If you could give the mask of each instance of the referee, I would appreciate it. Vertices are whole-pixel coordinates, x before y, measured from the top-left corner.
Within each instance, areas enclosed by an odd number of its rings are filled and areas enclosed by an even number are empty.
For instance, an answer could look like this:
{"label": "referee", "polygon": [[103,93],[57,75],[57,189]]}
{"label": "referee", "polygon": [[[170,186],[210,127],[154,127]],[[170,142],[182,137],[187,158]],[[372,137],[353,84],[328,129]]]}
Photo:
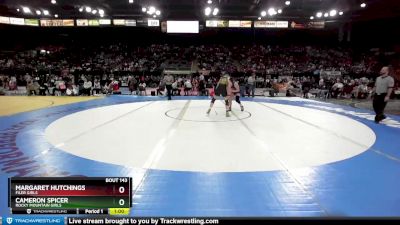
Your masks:
{"label": "referee", "polygon": [[167,74],[164,78],[164,83],[165,81],[167,91],[168,99],[169,100],[171,100],[172,90],[172,85],[174,82],[174,78],[171,74]]}
{"label": "referee", "polygon": [[386,66],[382,68],[380,72],[380,76],[377,78],[373,92],[375,93],[373,99],[373,107],[376,114],[375,118],[375,122],[378,123],[386,118],[384,114],[384,110],[388,101],[389,101],[394,85],[394,79],[390,76],[389,75],[389,67]]}

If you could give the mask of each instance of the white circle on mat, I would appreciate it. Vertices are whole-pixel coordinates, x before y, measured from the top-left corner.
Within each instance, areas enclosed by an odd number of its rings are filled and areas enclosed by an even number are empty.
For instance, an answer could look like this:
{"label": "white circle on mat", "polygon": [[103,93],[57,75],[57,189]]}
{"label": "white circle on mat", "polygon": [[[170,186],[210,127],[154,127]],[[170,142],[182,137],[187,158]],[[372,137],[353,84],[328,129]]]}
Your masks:
{"label": "white circle on mat", "polygon": [[[315,166],[341,161],[358,155],[369,149],[374,143],[376,138],[374,132],[367,126],[346,116],[308,108],[282,104],[248,102],[244,101],[245,112],[241,112],[238,105],[234,102],[233,109],[238,118],[246,118],[246,111],[251,112],[251,118],[221,123],[217,122],[199,123],[189,119],[214,120],[225,114],[223,102],[216,102],[216,114],[205,115],[209,105],[209,100],[175,100],[168,101],[141,102],[122,104],[90,109],[72,114],[56,120],[46,128],[45,135],[47,140],[59,149],[77,156],[101,162],[115,164],[129,167],[179,171],[210,172],[241,172],[272,171]],[[166,116],[166,112],[178,109],[174,114],[181,119],[174,119]]]}

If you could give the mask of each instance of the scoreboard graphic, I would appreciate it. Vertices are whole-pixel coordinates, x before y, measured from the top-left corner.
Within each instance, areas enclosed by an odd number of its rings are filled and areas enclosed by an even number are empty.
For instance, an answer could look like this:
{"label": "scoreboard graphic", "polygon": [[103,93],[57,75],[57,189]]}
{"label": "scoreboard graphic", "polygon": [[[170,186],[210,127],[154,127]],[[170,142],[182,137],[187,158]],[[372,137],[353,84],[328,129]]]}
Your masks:
{"label": "scoreboard graphic", "polygon": [[129,210],[132,206],[132,189],[132,178],[123,177],[81,178],[83,177],[65,178],[30,178],[14,177],[9,179],[9,207],[12,214],[117,214],[124,215],[129,214]]}

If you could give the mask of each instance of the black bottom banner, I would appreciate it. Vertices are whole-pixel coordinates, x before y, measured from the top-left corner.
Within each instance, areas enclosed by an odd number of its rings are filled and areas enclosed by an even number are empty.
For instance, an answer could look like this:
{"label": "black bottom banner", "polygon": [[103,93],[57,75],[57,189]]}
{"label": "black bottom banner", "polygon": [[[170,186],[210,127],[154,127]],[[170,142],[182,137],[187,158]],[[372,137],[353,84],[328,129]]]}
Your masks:
{"label": "black bottom banner", "polygon": [[75,217],[69,217],[65,219],[65,225],[73,225],[82,224],[89,225],[93,224],[112,225],[165,225],[176,224],[199,225],[208,225],[239,224],[243,225],[252,224],[258,224],[262,225],[271,224],[286,224],[286,223],[310,225],[311,224],[342,224],[346,222],[359,222],[364,224],[370,222],[374,224],[400,224],[400,218],[386,219],[364,218],[360,219],[356,218],[331,218],[327,219],[323,218],[273,218],[199,218],[187,218],[155,217],[150,218],[148,217],[144,218],[128,217],[91,218]]}

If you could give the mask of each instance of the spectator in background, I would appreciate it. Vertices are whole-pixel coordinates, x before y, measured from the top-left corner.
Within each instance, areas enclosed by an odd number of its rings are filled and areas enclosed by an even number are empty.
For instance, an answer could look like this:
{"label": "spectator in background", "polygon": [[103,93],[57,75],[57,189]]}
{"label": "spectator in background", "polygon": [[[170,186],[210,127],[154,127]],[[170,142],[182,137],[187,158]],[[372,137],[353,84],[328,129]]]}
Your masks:
{"label": "spectator in background", "polygon": [[180,89],[178,87],[178,81],[175,80],[175,82],[173,82],[171,86],[172,86],[172,95],[180,95]]}
{"label": "spectator in background", "polygon": [[184,85],[184,81],[183,81],[182,77],[178,77],[178,78],[177,82],[178,81],[177,85],[178,83],[178,87],[182,87]]}
{"label": "spectator in background", "polygon": [[26,73],[23,78],[23,80],[27,83],[25,84],[31,83],[33,78],[31,77],[33,76],[29,75],[29,73]]}
{"label": "spectator in background", "polygon": [[41,79],[39,82],[39,95],[44,96],[46,96],[46,92],[49,92],[47,83],[46,82],[44,79]]}
{"label": "spectator in background", "polygon": [[246,87],[246,83],[244,78],[242,77],[241,76],[238,80],[238,81],[240,88],[240,95],[241,97],[245,97]]}
{"label": "spectator in background", "polygon": [[295,97],[296,95],[293,90],[294,90],[294,85],[295,85],[293,81],[292,82],[288,82],[287,84],[286,97]]}
{"label": "spectator in background", "polygon": [[89,96],[91,95],[92,83],[90,80],[85,80],[83,86],[83,92],[84,94]]}
{"label": "spectator in background", "polygon": [[199,79],[199,81],[204,81],[205,79],[203,74],[200,74]]}
{"label": "spectator in background", "polygon": [[192,93],[191,93],[193,96],[193,93],[197,93],[198,96],[199,84],[199,82],[198,77],[194,77],[193,79],[188,78],[190,82],[191,79],[192,89],[191,88]]}
{"label": "spectator in background", "polygon": [[145,81],[140,81],[139,86],[139,95],[147,95],[146,92],[146,85]]}
{"label": "spectator in background", "polygon": [[84,88],[84,84],[86,80],[87,79],[83,76],[82,75],[78,82],[78,86],[79,94],[84,94],[85,92]]}
{"label": "spectator in background", "polygon": [[356,87],[356,83],[355,80],[348,81],[348,79],[345,83],[342,93],[342,96],[345,98],[351,98],[351,96],[353,93],[354,88]]}
{"label": "spectator in background", "polygon": [[203,80],[199,80],[199,89],[198,89],[200,97],[201,96],[208,95],[208,93],[206,91],[206,85],[204,79]]}
{"label": "spectator in background", "polygon": [[62,96],[66,94],[66,91],[67,87],[65,81],[60,78],[58,80],[58,87],[59,95],[63,95]]}
{"label": "spectator in background", "polygon": [[325,89],[325,82],[323,78],[321,77],[319,81],[319,85],[318,83],[320,89]]}
{"label": "spectator in background", "polygon": [[344,86],[344,85],[339,77],[338,79],[337,77],[336,82],[332,87],[331,90],[331,96],[334,98],[338,98],[341,93],[342,93]]}
{"label": "spectator in background", "polygon": [[164,95],[164,93],[163,93],[166,88],[165,81],[163,80],[161,80],[157,89],[157,96],[160,95]]}
{"label": "spectator in background", "polygon": [[117,80],[113,80],[115,81],[111,82],[112,89],[112,93],[115,94],[121,94],[119,81]]}
{"label": "spectator in background", "polygon": [[93,96],[95,91],[96,93],[96,95],[100,93],[101,91],[101,85],[99,80],[97,79],[95,79],[92,92],[92,94]]}
{"label": "spectator in background", "polygon": [[248,77],[247,81],[248,97],[250,97],[250,93],[252,97],[255,97],[255,87],[256,77],[255,73],[252,73],[252,75]]}
{"label": "spectator in background", "polygon": [[305,78],[302,84],[303,96],[304,98],[308,99],[309,97],[309,91],[311,90],[312,86],[312,85],[309,79],[307,78]]}
{"label": "spectator in background", "polygon": [[28,81],[27,86],[27,90],[28,96],[33,95],[38,95],[39,93],[39,89],[40,85],[39,85],[37,80],[36,79],[32,79]]}
{"label": "spectator in background", "polygon": [[107,83],[107,81],[103,87],[103,91],[102,89],[103,94],[109,95],[112,94],[113,90],[113,81],[110,81],[110,83]]}
{"label": "spectator in background", "polygon": [[55,86],[55,82],[54,78],[49,78],[47,85],[48,83],[48,91],[51,96],[54,96],[55,94],[56,89]]}
{"label": "spectator in background", "polygon": [[12,76],[10,79],[8,86],[10,91],[18,90],[17,89],[17,80],[15,76]]}
{"label": "spectator in background", "polygon": [[369,89],[367,85],[368,84],[368,80],[366,79],[362,79],[359,81],[359,85],[354,88],[354,93],[353,91],[354,98],[361,99],[366,99],[368,97],[369,93]]}
{"label": "spectator in background", "polygon": [[67,86],[66,92],[66,96],[73,96],[73,90],[72,86],[68,87]]}
{"label": "spectator in background", "polygon": [[0,95],[5,95],[4,83],[3,80],[0,79]]}
{"label": "spectator in background", "polygon": [[[5,89],[14,88],[10,82],[10,77],[16,75],[19,85],[26,85],[22,75],[26,73],[28,77],[46,73],[50,70],[54,73],[60,74],[69,85],[81,84],[81,94],[85,93],[81,79],[85,73],[89,80],[93,81],[90,74],[101,74],[100,79],[101,86],[108,84],[113,76],[124,76],[128,74],[141,74],[136,80],[142,79],[148,87],[157,87],[159,83],[159,77],[153,75],[161,73],[160,67],[166,68],[169,59],[177,67],[184,64],[190,65],[196,61],[199,65],[199,70],[203,70],[209,80],[203,82],[210,87],[216,84],[212,74],[224,71],[235,75],[240,74],[240,86],[246,85],[248,73],[256,72],[270,77],[293,76],[300,76],[299,82],[302,82],[304,77],[312,74],[324,76],[326,90],[330,90],[334,83],[330,74],[334,74],[349,75],[353,78],[372,75],[378,72],[377,61],[388,50],[374,51],[338,47],[304,46],[286,46],[240,45],[232,46],[222,45],[184,46],[162,45],[156,44],[138,47],[119,43],[106,46],[90,45],[84,46],[59,46],[49,54],[25,54],[21,52],[14,52],[4,53],[5,57],[0,60],[0,71],[8,76],[2,80]],[[198,79],[191,80],[194,91],[201,89],[195,82],[199,82],[205,78],[202,72]],[[55,79],[53,76],[45,79],[50,87],[54,86],[47,79]],[[311,81],[312,85],[318,86],[318,81]],[[253,86],[259,83],[260,79],[254,80]],[[137,82],[132,90],[137,91]],[[143,75],[152,72],[152,76]],[[182,82],[176,87],[183,87]],[[71,84],[67,78],[72,79]],[[345,81],[346,87],[350,87]],[[349,89],[341,93],[346,93]]]}
{"label": "spectator in background", "polygon": [[190,94],[190,92],[192,88],[192,84],[190,80],[191,79],[186,79],[186,81],[184,83],[184,94],[185,96],[189,96]]}
{"label": "spectator in background", "polygon": [[137,89],[137,80],[133,77],[130,76],[128,79],[128,87],[131,94],[136,93]]}

